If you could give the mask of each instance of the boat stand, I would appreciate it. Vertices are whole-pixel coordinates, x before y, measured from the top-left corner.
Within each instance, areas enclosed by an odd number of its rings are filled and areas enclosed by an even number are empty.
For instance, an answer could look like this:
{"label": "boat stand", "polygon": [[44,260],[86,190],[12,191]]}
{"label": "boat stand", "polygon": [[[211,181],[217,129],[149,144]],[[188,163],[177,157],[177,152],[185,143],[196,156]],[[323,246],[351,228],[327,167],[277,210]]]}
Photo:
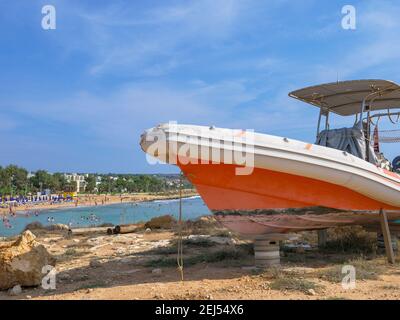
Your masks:
{"label": "boat stand", "polygon": [[262,238],[257,238],[254,242],[254,248],[255,266],[261,268],[265,268],[273,266],[280,266],[280,255],[279,242],[278,240]]}
{"label": "boat stand", "polygon": [[391,236],[388,223],[387,216],[385,211],[381,209],[380,212],[380,219],[381,227],[384,239],[385,247],[387,258],[389,263],[394,264],[395,262],[394,254],[393,249],[392,243]]}
{"label": "boat stand", "polygon": [[280,241],[297,239],[298,237],[297,235],[287,234],[266,234],[268,235],[258,236],[254,239],[254,250],[255,266],[259,268],[267,268],[280,265]]}
{"label": "boat stand", "polygon": [[323,230],[318,230],[318,248],[322,248],[326,246],[327,238],[327,229],[321,229]]}

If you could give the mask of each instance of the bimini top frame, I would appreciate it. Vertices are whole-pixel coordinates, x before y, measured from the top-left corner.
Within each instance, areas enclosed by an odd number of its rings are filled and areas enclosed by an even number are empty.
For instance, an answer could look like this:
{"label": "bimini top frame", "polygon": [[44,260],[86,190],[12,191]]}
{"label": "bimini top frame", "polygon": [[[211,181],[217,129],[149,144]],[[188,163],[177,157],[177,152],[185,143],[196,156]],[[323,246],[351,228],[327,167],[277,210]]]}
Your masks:
{"label": "bimini top frame", "polygon": [[332,112],[342,116],[354,115],[361,112],[379,110],[400,108],[400,86],[392,81],[382,80],[352,80],[318,85],[297,90],[289,93],[290,97],[294,98],[321,108],[323,115]]}
{"label": "bimini top frame", "polygon": [[[289,96],[320,108],[320,112],[318,121],[317,138],[320,131],[321,116],[325,116],[325,129],[329,129],[329,114],[332,112],[339,115],[344,116],[356,115],[356,120],[361,130],[364,131],[366,139],[369,141],[371,119],[378,115],[371,115],[371,111],[382,110],[387,110],[386,114],[379,114],[379,116],[388,116],[391,120],[390,116],[396,114],[400,114],[399,112],[393,113],[389,110],[400,108],[400,86],[392,81],[373,79],[361,80],[344,81],[313,86],[297,90],[289,93]],[[363,112],[367,112],[366,121],[363,126]],[[360,121],[357,120],[359,113]],[[366,160],[369,156],[367,151]]]}

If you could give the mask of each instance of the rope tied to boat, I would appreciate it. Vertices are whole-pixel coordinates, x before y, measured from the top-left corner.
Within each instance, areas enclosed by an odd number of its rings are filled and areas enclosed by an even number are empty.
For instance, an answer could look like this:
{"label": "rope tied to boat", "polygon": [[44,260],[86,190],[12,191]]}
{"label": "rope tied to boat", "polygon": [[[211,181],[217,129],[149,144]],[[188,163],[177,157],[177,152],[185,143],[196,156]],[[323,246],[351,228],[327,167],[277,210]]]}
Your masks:
{"label": "rope tied to boat", "polygon": [[177,262],[178,270],[180,273],[182,283],[184,280],[184,272],[183,251],[183,244],[182,223],[182,184],[183,186],[182,179],[182,172],[180,172],[179,181],[179,210],[178,227],[178,231],[177,252]]}

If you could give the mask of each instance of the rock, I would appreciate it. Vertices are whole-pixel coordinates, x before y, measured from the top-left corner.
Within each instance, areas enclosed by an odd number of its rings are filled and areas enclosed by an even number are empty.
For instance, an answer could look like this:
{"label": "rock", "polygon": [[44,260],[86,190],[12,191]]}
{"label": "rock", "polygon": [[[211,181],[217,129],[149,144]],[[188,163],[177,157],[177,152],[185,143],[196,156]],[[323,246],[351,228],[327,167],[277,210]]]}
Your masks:
{"label": "rock", "polygon": [[162,273],[162,269],[158,268],[152,270],[152,274],[159,275],[163,274]]}
{"label": "rock", "polygon": [[153,249],[161,247],[165,247],[169,245],[170,244],[170,240],[159,240],[157,241],[151,242],[150,244]]}
{"label": "rock", "polygon": [[236,241],[233,239],[226,237],[214,236],[209,237],[209,239],[210,241],[215,243],[218,244],[231,245],[235,244]]}
{"label": "rock", "polygon": [[201,242],[202,241],[209,241],[217,244],[228,245],[232,245],[236,243],[237,242],[233,239],[228,237],[215,236],[205,235],[189,235],[187,238],[188,240]]}
{"label": "rock", "polygon": [[124,271],[120,271],[117,273],[124,274],[132,274],[143,270],[141,269],[131,269],[133,270]]}
{"label": "rock", "polygon": [[308,296],[309,295],[315,296],[316,294],[315,290],[313,289],[309,289],[307,292]]}
{"label": "rock", "polygon": [[115,249],[117,254],[120,255],[122,255],[126,253],[126,249],[122,247],[117,248]]}
{"label": "rock", "polygon": [[165,299],[164,295],[162,294],[155,294],[154,297],[156,299],[161,299],[161,300]]}
{"label": "rock", "polygon": [[81,241],[78,239],[73,239],[73,242],[78,243]]}
{"label": "rock", "polygon": [[68,225],[57,223],[59,224],[54,224],[48,227],[49,230],[56,231],[68,231],[70,229]]}
{"label": "rock", "polygon": [[102,263],[100,261],[93,259],[95,260],[91,260],[89,264],[89,266],[93,268],[97,268],[102,266]]}
{"label": "rock", "polygon": [[146,228],[145,233],[150,233],[152,230],[150,228]]}
{"label": "rock", "polygon": [[28,295],[27,294],[26,299],[32,299],[32,296]]}
{"label": "rock", "polygon": [[118,261],[118,262],[126,264],[129,264],[133,262],[134,260],[132,258],[126,257],[127,258],[123,258]]}
{"label": "rock", "polygon": [[42,268],[47,265],[55,266],[56,260],[46,249],[45,247],[36,241],[36,236],[30,231],[28,230],[23,232],[16,241],[0,245],[0,290],[5,290],[13,287],[17,285],[24,286],[36,286],[40,284],[44,275],[42,272]]}
{"label": "rock", "polygon": [[10,296],[16,296],[21,294],[22,293],[22,289],[20,285],[15,285],[14,287],[10,289],[8,293],[9,293]]}

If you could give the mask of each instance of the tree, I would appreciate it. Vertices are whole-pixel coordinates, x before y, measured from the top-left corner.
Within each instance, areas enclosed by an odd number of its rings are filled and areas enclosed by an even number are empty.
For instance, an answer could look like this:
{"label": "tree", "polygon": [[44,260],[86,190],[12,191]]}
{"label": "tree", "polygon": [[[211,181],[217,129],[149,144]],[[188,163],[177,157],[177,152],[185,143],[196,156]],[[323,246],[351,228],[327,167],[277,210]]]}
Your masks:
{"label": "tree", "polygon": [[14,165],[10,165],[2,169],[0,166],[0,193],[4,195],[18,195],[25,194],[28,190],[28,177],[27,179],[28,174],[27,170]]}
{"label": "tree", "polygon": [[51,176],[50,185],[50,189],[54,192],[59,192],[66,191],[66,187],[68,183],[66,179],[62,173],[55,173]]}
{"label": "tree", "polygon": [[96,188],[96,179],[95,175],[90,174],[85,178],[86,186],[85,191],[89,193],[93,193]]}
{"label": "tree", "polygon": [[43,189],[47,189],[51,188],[53,179],[51,174],[44,170],[39,170],[37,171],[36,171],[35,175],[31,177],[30,182],[31,182],[33,187],[38,191],[42,191]]}

